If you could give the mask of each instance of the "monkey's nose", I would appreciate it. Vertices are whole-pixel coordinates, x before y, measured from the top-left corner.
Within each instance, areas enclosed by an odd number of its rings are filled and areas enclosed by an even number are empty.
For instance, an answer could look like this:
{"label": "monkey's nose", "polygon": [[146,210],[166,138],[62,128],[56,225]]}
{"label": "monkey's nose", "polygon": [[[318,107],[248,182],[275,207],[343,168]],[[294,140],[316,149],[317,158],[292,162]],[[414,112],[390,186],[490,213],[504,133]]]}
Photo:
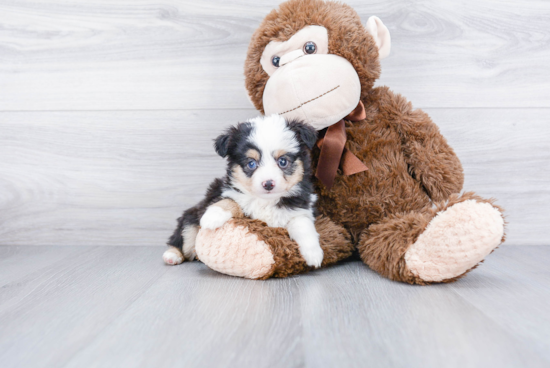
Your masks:
{"label": "monkey's nose", "polygon": [[270,191],[275,187],[275,183],[272,180],[269,180],[262,182],[262,185],[265,190]]}

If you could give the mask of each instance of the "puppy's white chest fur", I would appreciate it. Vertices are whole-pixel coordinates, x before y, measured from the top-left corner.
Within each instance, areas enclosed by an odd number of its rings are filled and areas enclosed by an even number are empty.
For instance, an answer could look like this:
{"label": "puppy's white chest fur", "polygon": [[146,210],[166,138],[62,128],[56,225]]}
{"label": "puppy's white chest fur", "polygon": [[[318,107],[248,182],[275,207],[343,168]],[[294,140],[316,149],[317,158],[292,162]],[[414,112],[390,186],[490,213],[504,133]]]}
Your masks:
{"label": "puppy's white chest fur", "polygon": [[[251,196],[231,190],[223,192],[223,196],[230,198],[236,202],[241,208],[245,215],[253,219],[257,219],[263,221],[270,227],[286,227],[292,218],[299,216],[305,216],[313,221],[313,212],[311,208],[307,209],[298,208],[292,209],[277,207],[278,199],[270,200],[259,198]],[[316,195],[312,195],[312,205],[317,200]]]}

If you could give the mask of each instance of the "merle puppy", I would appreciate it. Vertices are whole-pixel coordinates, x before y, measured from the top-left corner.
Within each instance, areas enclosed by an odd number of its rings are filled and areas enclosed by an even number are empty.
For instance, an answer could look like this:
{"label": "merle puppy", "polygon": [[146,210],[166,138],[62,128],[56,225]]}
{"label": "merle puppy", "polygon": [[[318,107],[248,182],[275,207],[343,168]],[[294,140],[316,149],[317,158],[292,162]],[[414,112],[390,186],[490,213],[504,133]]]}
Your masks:
{"label": "merle puppy", "polygon": [[195,258],[195,241],[199,227],[213,230],[222,226],[233,217],[245,216],[263,221],[270,227],[283,227],[287,229],[291,238],[297,242],[301,253],[309,266],[319,267],[323,259],[323,251],[319,244],[319,236],[314,226],[315,214],[314,205],[317,197],[314,193],[311,177],[311,161],[310,152],[317,139],[317,131],[309,125],[296,121],[287,121],[279,115],[273,115],[266,117],[258,117],[230,128],[215,140],[215,149],[220,156],[227,159],[227,175],[223,178],[214,180],[210,186],[204,199],[195,206],[186,210],[178,220],[178,225],[168,243],[171,248],[164,253],[163,258],[167,264],[175,265]]}

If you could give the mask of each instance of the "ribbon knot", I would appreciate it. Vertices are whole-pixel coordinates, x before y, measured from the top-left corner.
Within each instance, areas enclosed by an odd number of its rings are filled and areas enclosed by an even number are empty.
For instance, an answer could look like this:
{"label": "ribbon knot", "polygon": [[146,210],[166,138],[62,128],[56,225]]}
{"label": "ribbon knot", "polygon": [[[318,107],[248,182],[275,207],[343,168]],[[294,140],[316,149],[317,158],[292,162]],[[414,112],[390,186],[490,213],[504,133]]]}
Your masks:
{"label": "ribbon knot", "polygon": [[320,155],[315,176],[330,190],[332,186],[339,166],[341,166],[343,174],[347,176],[368,170],[361,160],[344,147],[347,139],[344,119],[352,121],[358,121],[366,119],[366,114],[363,103],[360,100],[358,106],[349,114],[343,119],[328,128],[325,135],[317,141],[317,145],[320,149]]}

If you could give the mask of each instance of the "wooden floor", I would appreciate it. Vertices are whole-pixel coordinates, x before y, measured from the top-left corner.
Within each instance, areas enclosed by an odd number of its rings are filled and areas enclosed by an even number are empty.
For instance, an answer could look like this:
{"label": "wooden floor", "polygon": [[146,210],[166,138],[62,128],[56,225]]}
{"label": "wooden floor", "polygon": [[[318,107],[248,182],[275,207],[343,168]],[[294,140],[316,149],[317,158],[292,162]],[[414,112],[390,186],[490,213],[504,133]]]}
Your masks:
{"label": "wooden floor", "polygon": [[406,285],[383,279],[358,261],[350,261],[330,268],[291,278],[253,281],[218,274],[197,261],[172,268],[162,264],[160,247],[42,247],[2,246],[0,250],[0,367],[353,367],[550,367],[550,246],[500,247],[482,266],[457,283],[424,287]]}

